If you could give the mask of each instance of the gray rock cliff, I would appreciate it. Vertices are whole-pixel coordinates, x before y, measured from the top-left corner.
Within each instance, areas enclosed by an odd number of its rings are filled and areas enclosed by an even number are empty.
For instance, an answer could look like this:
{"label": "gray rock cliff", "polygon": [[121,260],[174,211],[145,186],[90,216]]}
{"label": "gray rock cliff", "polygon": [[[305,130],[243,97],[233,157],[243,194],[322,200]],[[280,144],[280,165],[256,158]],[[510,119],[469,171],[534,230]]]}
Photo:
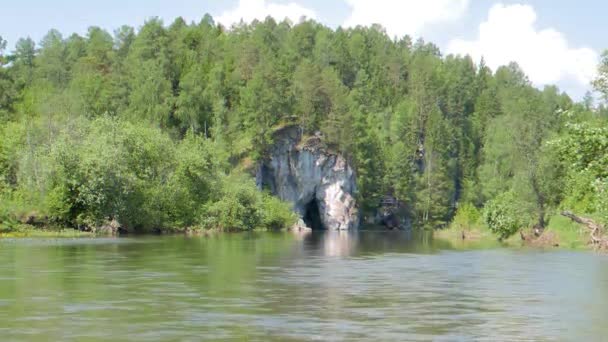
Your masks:
{"label": "gray rock cliff", "polygon": [[320,137],[316,136],[303,140],[301,129],[297,126],[287,126],[274,133],[274,143],[267,158],[257,166],[256,175],[256,180],[258,187],[268,189],[280,198],[293,204],[293,209],[307,226],[314,229],[345,230],[357,228],[359,223],[357,207],[354,195],[356,188],[356,175],[344,157],[325,148]]}

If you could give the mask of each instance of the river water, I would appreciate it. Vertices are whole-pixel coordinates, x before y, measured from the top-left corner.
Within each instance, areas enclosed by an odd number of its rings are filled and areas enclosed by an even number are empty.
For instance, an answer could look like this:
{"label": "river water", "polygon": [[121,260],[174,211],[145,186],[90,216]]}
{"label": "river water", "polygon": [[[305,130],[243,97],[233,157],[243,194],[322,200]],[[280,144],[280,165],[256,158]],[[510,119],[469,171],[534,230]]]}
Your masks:
{"label": "river water", "polygon": [[185,237],[181,236],[102,239],[29,239],[0,240],[0,341],[21,341],[295,341],[536,340],[603,341],[608,335],[608,257],[585,251],[515,249],[509,248],[461,249],[420,236],[396,232],[371,232],[347,233],[328,232],[303,235],[268,233],[227,234],[208,237]]}

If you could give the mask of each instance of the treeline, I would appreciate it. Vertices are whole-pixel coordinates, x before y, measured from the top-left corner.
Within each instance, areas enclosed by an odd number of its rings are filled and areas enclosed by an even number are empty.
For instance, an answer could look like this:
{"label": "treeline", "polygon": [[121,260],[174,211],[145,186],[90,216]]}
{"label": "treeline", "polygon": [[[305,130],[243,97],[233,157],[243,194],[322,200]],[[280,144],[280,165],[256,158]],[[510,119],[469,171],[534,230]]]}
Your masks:
{"label": "treeline", "polygon": [[112,34],[93,26],[84,37],[74,34],[66,38],[53,29],[37,44],[30,39],[19,39],[14,50],[1,55],[0,77],[0,183],[3,217],[16,217],[18,212],[35,211],[55,221],[75,226],[116,219],[131,230],[193,226],[236,228],[279,226],[293,220],[283,204],[254,190],[250,178],[240,175],[245,163],[263,158],[274,128],[297,122],[310,134],[321,131],[327,143],[344,153],[357,169],[360,206],[364,216],[372,213],[385,195],[399,199],[416,225],[441,226],[449,222],[461,207],[474,212],[486,207],[487,222],[503,231],[526,225],[545,225],[551,211],[561,206],[596,216],[606,215],[607,140],[605,109],[593,109],[589,103],[575,103],[555,87],[534,88],[516,63],[493,70],[466,57],[443,56],[437,46],[407,37],[392,39],[379,27],[334,30],[310,20],[296,24],[271,20],[228,28],[216,24],[208,14],[198,23],[187,24],[180,17],[167,27],[158,19],[149,19],[138,31],[125,25]]}

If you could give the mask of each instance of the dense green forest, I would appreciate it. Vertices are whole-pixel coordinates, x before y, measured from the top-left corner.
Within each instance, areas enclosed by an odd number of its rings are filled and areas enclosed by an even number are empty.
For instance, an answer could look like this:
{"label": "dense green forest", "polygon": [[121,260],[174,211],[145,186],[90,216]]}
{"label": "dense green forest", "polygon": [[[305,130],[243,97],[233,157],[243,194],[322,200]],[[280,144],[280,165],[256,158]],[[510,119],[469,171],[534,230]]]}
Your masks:
{"label": "dense green forest", "polygon": [[[112,33],[92,26],[86,35],[65,36],[53,29],[38,44],[28,38],[19,40],[13,51],[0,39],[0,219],[5,230],[23,222],[43,219],[52,224],[89,228],[114,218],[129,232],[192,227],[232,229],[277,228],[291,224],[295,219],[287,204],[258,191],[244,164],[263,158],[275,128],[297,122],[308,134],[321,131],[328,143],[346,155],[357,171],[359,207],[363,216],[371,214],[384,196],[392,196],[402,202],[415,226],[442,227],[456,216],[480,212],[497,235],[506,237],[526,226],[545,226],[555,210],[566,209],[608,221],[608,127],[605,107],[594,107],[588,98],[579,104],[553,86],[536,89],[515,63],[492,70],[468,57],[443,55],[435,45],[410,38],[392,39],[378,26],[334,30],[311,20],[295,24],[268,19],[227,29],[207,15],[198,23],[188,24],[179,18],[167,26],[159,19],[150,19],[138,30],[125,26]],[[594,87],[608,98],[608,56],[604,57]]]}

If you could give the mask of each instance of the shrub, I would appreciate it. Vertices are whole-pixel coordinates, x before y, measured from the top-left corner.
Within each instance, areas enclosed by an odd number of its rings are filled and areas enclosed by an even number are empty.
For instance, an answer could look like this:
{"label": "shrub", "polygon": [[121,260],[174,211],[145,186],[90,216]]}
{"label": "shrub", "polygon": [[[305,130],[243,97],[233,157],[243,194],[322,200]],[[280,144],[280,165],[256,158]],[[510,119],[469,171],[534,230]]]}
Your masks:
{"label": "shrub", "polygon": [[248,230],[257,228],[276,229],[286,228],[295,222],[295,215],[288,204],[268,194],[258,191],[252,179],[246,176],[235,174],[222,179],[220,193],[207,207],[202,223],[205,228],[209,228],[225,230]]}
{"label": "shrub", "polygon": [[265,228],[277,230],[290,227],[296,222],[297,218],[295,214],[291,209],[291,207],[288,203],[284,202],[277,198],[268,194],[264,194],[264,199],[262,209],[262,223]]}
{"label": "shrub", "polygon": [[[23,140],[20,134],[12,133],[14,137],[0,141],[0,220],[7,226],[19,221],[18,208],[35,208],[41,217],[49,217],[51,222],[74,227],[93,228],[113,220],[119,221],[122,229],[132,231],[145,231],[179,229],[198,226],[223,229],[281,228],[289,225],[293,217],[288,205],[258,190],[250,176],[237,174],[226,177],[226,167],[216,145],[206,138],[189,133],[181,140],[176,142],[158,128],[142,126],[120,119],[103,116],[91,121],[85,119],[73,123],[70,128],[58,132],[51,140],[34,142],[21,153],[15,153]],[[1,130],[0,137],[8,137],[5,130]]]}
{"label": "shrub", "polygon": [[594,189],[594,182],[596,178],[594,174],[588,170],[584,170],[582,171],[573,171],[569,172],[565,186],[565,191],[566,195],[564,200],[561,204],[562,207],[575,212],[590,214],[594,212],[596,208],[596,189]]}
{"label": "shrub", "polygon": [[597,180],[594,184],[596,201],[596,212],[600,219],[604,224],[608,224],[608,179],[603,180]]}
{"label": "shrub", "polygon": [[245,230],[259,228],[262,224],[262,218],[260,210],[262,203],[262,193],[257,191],[252,180],[246,179],[242,176],[238,175],[233,175],[224,179],[221,184],[220,195],[212,202],[208,205],[206,215],[204,222],[207,228],[215,228],[223,230]]}
{"label": "shrub", "polygon": [[498,235],[501,240],[508,238],[514,234],[520,229],[524,227],[529,221],[528,216],[522,208],[518,206],[519,202],[516,197],[515,193],[511,190],[499,195],[492,200],[486,203],[483,213],[483,217],[485,222],[494,234]]}
{"label": "shrub", "polygon": [[453,219],[452,224],[453,227],[460,230],[473,228],[474,226],[478,224],[481,217],[479,210],[473,205],[469,203],[464,203],[457,208],[456,214]]}
{"label": "shrub", "polygon": [[162,228],[167,221],[165,215],[173,200],[167,197],[166,181],[170,176],[175,163],[174,145],[168,136],[155,129],[135,126],[126,122],[105,117],[93,121],[83,127],[81,136],[63,134],[51,147],[50,169],[48,183],[49,190],[46,196],[46,202],[52,217],[57,221],[74,226],[85,225],[98,225],[107,220],[116,219],[128,230],[148,230],[156,228]]}

